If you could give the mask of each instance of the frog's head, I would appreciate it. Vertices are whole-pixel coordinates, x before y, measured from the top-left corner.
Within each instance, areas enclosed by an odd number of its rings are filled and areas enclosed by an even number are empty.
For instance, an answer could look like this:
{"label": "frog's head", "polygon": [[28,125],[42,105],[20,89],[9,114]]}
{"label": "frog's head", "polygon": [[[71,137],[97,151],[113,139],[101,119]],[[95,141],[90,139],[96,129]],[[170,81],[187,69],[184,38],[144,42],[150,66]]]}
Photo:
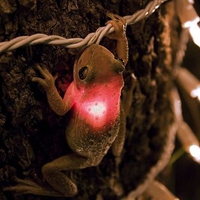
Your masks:
{"label": "frog's head", "polygon": [[95,83],[99,83],[112,82],[112,80],[117,78],[118,77],[122,77],[122,73],[124,70],[124,66],[123,64],[120,60],[115,58],[113,54],[107,49],[100,45],[94,44],[87,47],[81,51],[75,63],[74,68],[74,80],[77,87],[86,87],[90,85]]}

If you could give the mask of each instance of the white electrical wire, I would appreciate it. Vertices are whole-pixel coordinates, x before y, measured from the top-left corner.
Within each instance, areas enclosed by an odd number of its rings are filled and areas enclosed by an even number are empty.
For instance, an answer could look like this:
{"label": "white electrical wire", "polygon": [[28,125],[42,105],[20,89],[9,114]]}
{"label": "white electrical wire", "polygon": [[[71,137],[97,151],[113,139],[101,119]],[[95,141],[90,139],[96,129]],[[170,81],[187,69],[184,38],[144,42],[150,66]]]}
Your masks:
{"label": "white electrical wire", "polygon": [[[111,24],[106,25],[106,26],[98,28],[97,31],[89,34],[83,39],[84,38],[73,38],[67,39],[63,37],[55,35],[51,35],[49,36],[45,34],[40,33],[29,36],[20,36],[9,41],[1,42],[0,45],[0,53],[13,50],[18,48],[22,46],[42,44],[55,45],[62,46],[66,48],[79,48],[95,43],[99,44],[101,40],[104,36],[114,32],[114,29]],[[133,24],[147,17],[153,13],[163,2],[168,1],[166,0],[154,0],[149,3],[144,9],[138,11],[132,15],[122,17],[126,20],[128,26],[129,25]]]}

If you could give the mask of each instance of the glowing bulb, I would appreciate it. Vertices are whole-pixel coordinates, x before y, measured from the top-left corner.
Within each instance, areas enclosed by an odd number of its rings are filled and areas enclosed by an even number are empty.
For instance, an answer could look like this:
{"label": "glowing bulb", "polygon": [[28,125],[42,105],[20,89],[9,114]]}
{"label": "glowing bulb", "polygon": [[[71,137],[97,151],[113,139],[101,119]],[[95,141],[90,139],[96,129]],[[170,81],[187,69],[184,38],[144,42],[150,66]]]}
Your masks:
{"label": "glowing bulb", "polygon": [[183,147],[185,151],[191,155],[194,159],[196,161],[200,163],[200,150],[198,138],[196,136],[186,122],[183,121],[180,98],[177,91],[173,89],[171,94],[173,99],[174,105],[174,110],[175,118],[178,124],[177,136]]}
{"label": "glowing bulb", "polygon": [[200,85],[198,86],[194,89],[191,91],[191,96],[194,98],[198,98],[199,102],[200,100]]}
{"label": "glowing bulb", "polygon": [[106,110],[106,107],[104,103],[100,102],[90,102],[92,103],[88,104],[86,109],[87,109],[89,113],[93,115],[95,117],[101,117],[105,114]]}
{"label": "glowing bulb", "polygon": [[95,100],[88,101],[78,105],[77,110],[78,108],[81,112],[81,115],[86,123],[91,125],[94,128],[101,128],[107,124],[110,120],[115,119],[115,116],[112,115],[110,111],[108,106],[108,102],[104,101],[100,99],[100,100],[95,99]]}
{"label": "glowing bulb", "polygon": [[190,35],[191,35],[193,40],[196,45],[200,47],[200,29],[197,23],[198,22],[195,22],[191,24],[188,29],[189,29]]}
{"label": "glowing bulb", "polygon": [[197,16],[196,18],[190,21],[186,21],[182,26],[185,28],[188,28],[196,26],[200,20],[200,18]]}
{"label": "glowing bulb", "polygon": [[200,162],[200,147],[197,145],[192,145],[189,147],[189,151],[192,157],[198,162]]}
{"label": "glowing bulb", "polygon": [[191,155],[194,159],[196,161],[200,163],[200,151],[199,142],[197,138],[188,125],[183,121],[181,121],[179,125],[177,134],[178,138],[182,144],[185,151]]}

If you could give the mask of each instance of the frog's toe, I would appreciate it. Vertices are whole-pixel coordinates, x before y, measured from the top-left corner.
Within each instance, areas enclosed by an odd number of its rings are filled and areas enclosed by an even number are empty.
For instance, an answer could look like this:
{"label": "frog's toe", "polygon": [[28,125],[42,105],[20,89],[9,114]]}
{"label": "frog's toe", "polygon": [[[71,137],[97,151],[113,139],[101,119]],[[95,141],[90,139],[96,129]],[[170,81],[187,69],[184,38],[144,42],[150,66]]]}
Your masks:
{"label": "frog's toe", "polygon": [[40,189],[40,186],[36,183],[35,182],[30,180],[26,180],[20,179],[16,177],[15,178],[14,176],[13,181],[17,183],[15,186],[12,186],[6,187],[2,190],[5,191],[10,191],[15,192],[20,195],[21,194],[32,194],[37,193],[37,190]]}
{"label": "frog's toe", "polygon": [[15,194],[20,195],[27,194],[31,194],[45,196],[63,197],[63,195],[56,191],[51,187],[47,185],[40,185],[36,183],[33,181],[26,179],[25,180],[15,177],[14,180],[17,184],[13,186],[6,187],[2,190],[5,192],[15,192]]}
{"label": "frog's toe", "polygon": [[31,180],[26,179],[22,179],[15,177],[13,179],[14,183],[15,182],[22,185],[27,185],[35,187],[40,187],[38,186],[40,185],[35,182]]}
{"label": "frog's toe", "polygon": [[111,13],[107,13],[107,16],[110,18],[112,18],[110,19],[116,22],[120,22],[124,25],[126,25],[126,20],[122,17],[116,14]]}
{"label": "frog's toe", "polygon": [[29,194],[33,193],[33,189],[32,186],[27,185],[29,186],[18,184],[17,185],[8,187],[6,187],[2,190],[5,192],[10,191],[10,192],[14,192],[19,195],[25,194]]}

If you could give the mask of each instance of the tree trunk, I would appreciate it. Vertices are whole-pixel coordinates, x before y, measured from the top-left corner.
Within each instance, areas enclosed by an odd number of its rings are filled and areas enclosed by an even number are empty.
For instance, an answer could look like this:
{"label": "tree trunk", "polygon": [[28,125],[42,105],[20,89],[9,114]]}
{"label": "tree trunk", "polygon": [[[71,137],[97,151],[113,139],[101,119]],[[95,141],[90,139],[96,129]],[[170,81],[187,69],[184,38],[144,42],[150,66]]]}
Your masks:
{"label": "tree trunk", "polygon": [[[156,165],[162,154],[170,128],[173,123],[173,113],[171,108],[169,96],[172,86],[170,48],[170,32],[169,28],[171,7],[168,3],[164,5],[148,18],[127,27],[127,34],[129,45],[129,59],[124,76],[125,83],[124,92],[129,91],[131,84],[131,76],[133,72],[137,79],[135,88],[132,93],[132,105],[127,118],[127,124],[126,139],[120,163],[117,167],[113,156],[110,150],[102,161],[99,166],[73,171],[72,178],[77,185],[79,192],[75,197],[69,198],[76,200],[101,199],[109,200],[122,198],[142,184],[151,168]],[[56,85],[61,95],[72,80],[73,65],[78,49],[67,49],[63,47],[41,44],[41,45],[21,47],[15,50],[0,54],[0,81],[1,85],[0,112],[0,199],[18,200],[27,199],[47,200],[52,198],[32,195],[15,196],[12,192],[2,192],[3,187],[15,184],[12,179],[15,175],[20,178],[42,179],[41,166],[71,151],[64,139],[66,121],[68,120],[69,116],[60,117],[53,113],[48,105],[45,93],[41,87],[30,81],[30,77],[39,76],[38,72],[33,69],[36,63],[44,64],[53,74],[58,74]],[[117,0],[107,1],[83,0],[79,1],[75,0],[45,0],[41,1],[33,0],[0,0],[0,42],[6,41],[22,35],[31,35],[37,33],[43,33],[49,35],[58,35],[67,38],[85,37],[89,33],[94,32],[108,21],[107,12],[118,14],[122,16],[130,15],[146,6],[149,1],[145,0]],[[114,52],[114,42],[104,37],[101,44]],[[119,168],[119,185],[115,187],[111,184],[117,174],[115,167]]]}

